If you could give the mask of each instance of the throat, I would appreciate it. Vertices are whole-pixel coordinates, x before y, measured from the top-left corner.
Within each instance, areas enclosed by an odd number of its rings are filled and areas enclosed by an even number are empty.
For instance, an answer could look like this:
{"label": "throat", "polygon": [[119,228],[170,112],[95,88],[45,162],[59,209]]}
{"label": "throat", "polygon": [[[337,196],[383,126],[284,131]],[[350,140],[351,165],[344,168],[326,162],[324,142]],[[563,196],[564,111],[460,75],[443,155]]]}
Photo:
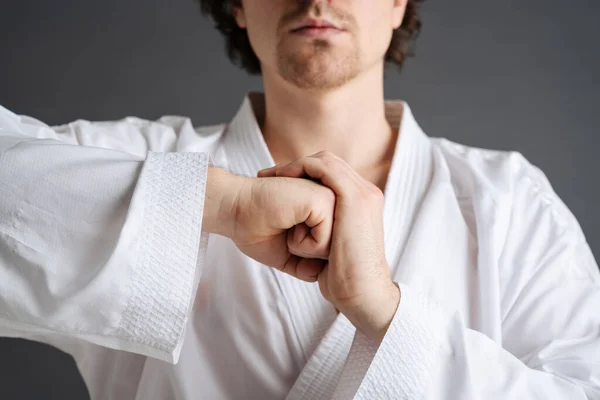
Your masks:
{"label": "throat", "polygon": [[368,168],[363,168],[357,171],[362,178],[370,182],[378,187],[381,191],[385,193],[385,188],[386,188],[390,171],[391,169],[392,161],[391,159],[383,162],[379,164],[372,166]]}
{"label": "throat", "polygon": [[360,107],[351,107],[346,104],[333,102],[318,106],[307,101],[298,101],[292,104],[269,103],[265,101],[253,102],[254,112],[265,142],[274,162],[279,165],[284,165],[303,157],[310,156],[322,151],[329,151],[346,161],[358,174],[384,191],[387,181],[399,135],[402,107],[402,103],[368,102]]}

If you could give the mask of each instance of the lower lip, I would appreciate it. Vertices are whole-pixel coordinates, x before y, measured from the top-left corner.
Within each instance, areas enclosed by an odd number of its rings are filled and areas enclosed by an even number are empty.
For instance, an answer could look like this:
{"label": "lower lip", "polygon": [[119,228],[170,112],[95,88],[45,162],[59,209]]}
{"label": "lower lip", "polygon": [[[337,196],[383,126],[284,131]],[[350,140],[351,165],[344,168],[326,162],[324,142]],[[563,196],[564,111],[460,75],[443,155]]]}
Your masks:
{"label": "lower lip", "polygon": [[342,33],[343,31],[339,29],[331,27],[324,28],[305,28],[291,32],[294,34],[307,37],[316,38],[325,38],[333,36]]}

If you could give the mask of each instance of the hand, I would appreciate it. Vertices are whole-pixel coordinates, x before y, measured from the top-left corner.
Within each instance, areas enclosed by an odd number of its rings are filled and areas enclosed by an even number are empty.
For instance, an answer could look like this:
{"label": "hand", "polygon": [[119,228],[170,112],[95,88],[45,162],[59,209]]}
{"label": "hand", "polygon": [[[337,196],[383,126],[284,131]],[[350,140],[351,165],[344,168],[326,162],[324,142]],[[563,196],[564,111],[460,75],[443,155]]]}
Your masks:
{"label": "hand", "polygon": [[[289,178],[248,178],[237,176],[215,167],[210,167],[208,175],[205,199],[203,230],[229,237],[243,253],[265,265],[273,267],[305,281],[314,282],[325,265],[330,246],[335,202],[335,194],[329,189],[312,181]],[[299,225],[310,228],[310,234],[299,238],[288,233],[291,227]],[[295,251],[293,255],[290,251],[289,246],[293,241]]]}
{"label": "hand", "polygon": [[[385,258],[383,224],[383,213],[384,197],[380,189],[360,176],[343,160],[328,152],[322,152],[309,157],[305,157],[284,166],[278,166],[259,172],[259,177],[291,177],[298,178],[307,177],[318,180],[335,192],[336,200],[332,240],[328,263],[318,276],[318,284],[323,295],[361,331],[373,340],[381,340],[394,316],[400,300],[400,290],[391,280],[388,264]],[[311,232],[307,227],[300,225],[293,230],[298,239]],[[296,242],[290,241],[290,251],[295,254],[298,250],[295,246]]]}

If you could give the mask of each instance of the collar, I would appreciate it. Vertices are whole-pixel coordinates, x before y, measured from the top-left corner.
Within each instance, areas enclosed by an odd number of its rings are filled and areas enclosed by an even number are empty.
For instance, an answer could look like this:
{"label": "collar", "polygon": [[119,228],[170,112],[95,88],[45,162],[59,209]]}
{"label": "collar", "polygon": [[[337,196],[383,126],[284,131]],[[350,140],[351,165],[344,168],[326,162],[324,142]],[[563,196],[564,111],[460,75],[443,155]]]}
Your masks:
{"label": "collar", "polygon": [[[431,140],[423,131],[416,121],[408,104],[403,101],[385,101],[386,117],[391,125],[400,129],[385,189],[384,224],[386,255],[389,265],[394,269],[398,264],[410,231],[432,179],[433,171],[433,152]],[[257,93],[247,95],[235,116],[225,130],[223,141],[229,170],[234,173],[247,176],[255,176],[259,170],[273,166],[274,161],[265,142],[256,116],[264,115],[264,95]]]}

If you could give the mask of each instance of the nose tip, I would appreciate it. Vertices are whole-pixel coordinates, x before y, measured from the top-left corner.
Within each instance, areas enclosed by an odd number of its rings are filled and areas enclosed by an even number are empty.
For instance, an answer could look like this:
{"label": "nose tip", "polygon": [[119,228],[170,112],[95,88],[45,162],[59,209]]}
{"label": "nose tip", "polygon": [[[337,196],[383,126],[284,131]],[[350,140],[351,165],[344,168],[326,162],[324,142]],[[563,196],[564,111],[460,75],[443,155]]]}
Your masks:
{"label": "nose tip", "polygon": [[304,10],[314,9],[314,12],[318,14],[327,7],[333,6],[332,5],[333,0],[296,0],[297,6],[298,4],[299,9]]}

